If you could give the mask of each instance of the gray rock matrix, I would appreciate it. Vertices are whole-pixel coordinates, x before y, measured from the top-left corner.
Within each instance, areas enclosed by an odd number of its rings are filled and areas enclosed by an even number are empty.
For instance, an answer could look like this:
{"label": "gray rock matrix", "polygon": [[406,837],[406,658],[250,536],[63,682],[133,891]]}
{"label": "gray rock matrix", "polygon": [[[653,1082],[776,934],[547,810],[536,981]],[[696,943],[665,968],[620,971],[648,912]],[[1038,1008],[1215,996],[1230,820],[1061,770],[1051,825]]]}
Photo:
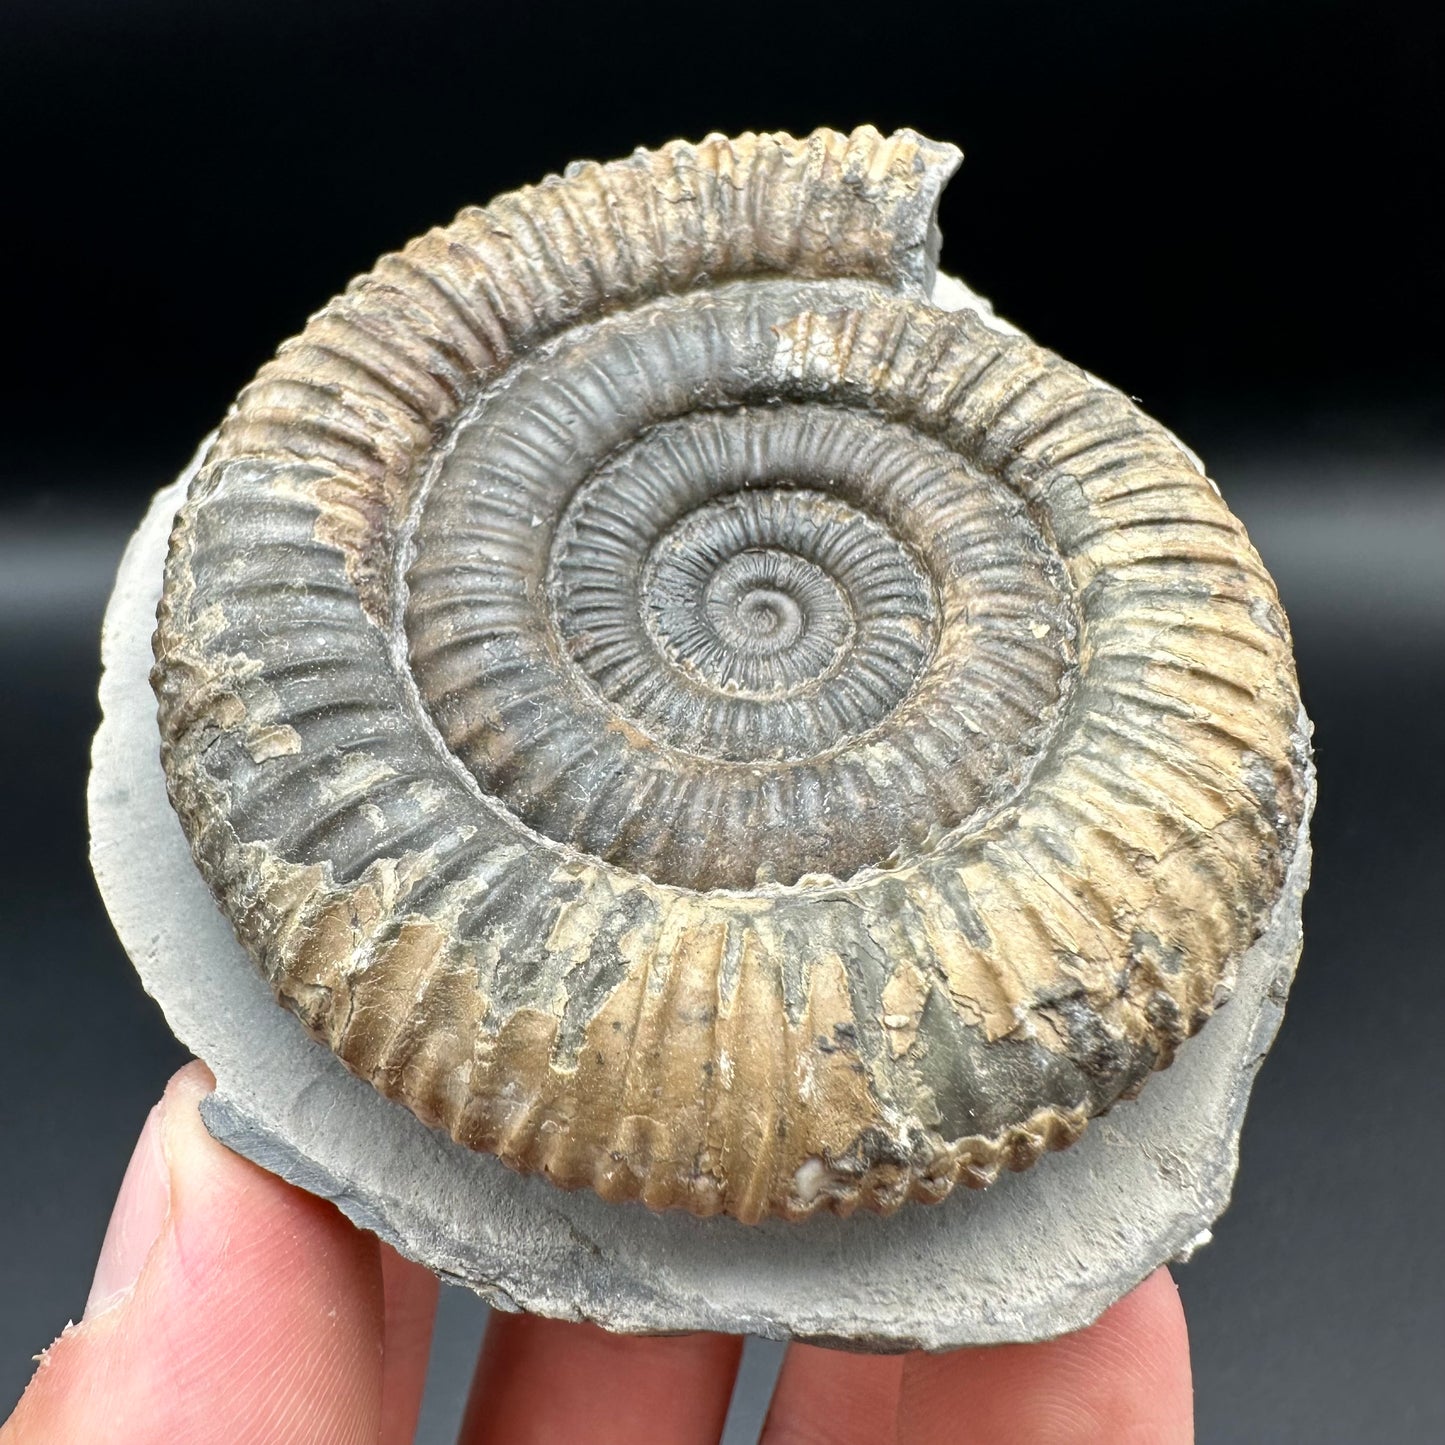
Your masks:
{"label": "gray rock matrix", "polygon": [[160,493],[125,554],[104,626],[103,722],[95,739],[89,795],[93,867],[117,933],[178,1038],[212,1068],[218,1084],[203,1113],[217,1139],[298,1186],[333,1201],[349,1217],[448,1280],[468,1286],[493,1304],[633,1332],[713,1330],[808,1340],[863,1350],[929,1349],[1047,1338],[1085,1326],[1162,1262],[1188,1257],[1228,1204],[1249,1088],[1279,1024],[1301,945],[1300,908],[1310,866],[1304,827],[1268,927],[1241,961],[1232,999],[1139,1096],[1093,1122],[1078,1144],[1023,1173],[884,1217],[865,1213],[756,1224],[608,1202],[587,1190],[567,1192],[457,1144],[353,1075],[276,1000],[207,891],[165,792],[150,685],[151,641],[169,527],[200,457],[186,476]]}

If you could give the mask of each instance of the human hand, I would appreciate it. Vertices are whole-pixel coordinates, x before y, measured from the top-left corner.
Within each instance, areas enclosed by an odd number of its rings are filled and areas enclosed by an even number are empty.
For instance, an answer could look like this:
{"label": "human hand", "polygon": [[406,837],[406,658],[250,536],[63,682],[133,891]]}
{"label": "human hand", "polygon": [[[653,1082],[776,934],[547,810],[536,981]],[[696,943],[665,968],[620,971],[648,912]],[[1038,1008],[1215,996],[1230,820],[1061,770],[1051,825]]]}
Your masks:
{"label": "human hand", "polygon": [[[0,1430],[0,1445],[401,1445],[413,1436],[423,1388],[438,1286],[435,1277],[351,1225],[334,1207],[287,1185],[211,1140],[195,1107],[214,1083],[202,1064],[190,1064],[174,1077],[141,1134],[110,1223],[84,1317],[49,1348],[11,1419]],[[787,1352],[763,1435],[764,1445],[1056,1444],[1175,1445],[1192,1440],[1190,1371],[1185,1323],[1173,1282],[1161,1269],[1089,1329],[1047,1344],[966,1350],[939,1356],[864,1356],[793,1344]],[[624,1338],[593,1327],[497,1313],[491,1321],[462,1428],[464,1445],[637,1445],[714,1445],[721,1433],[742,1343],[736,1336]]]}

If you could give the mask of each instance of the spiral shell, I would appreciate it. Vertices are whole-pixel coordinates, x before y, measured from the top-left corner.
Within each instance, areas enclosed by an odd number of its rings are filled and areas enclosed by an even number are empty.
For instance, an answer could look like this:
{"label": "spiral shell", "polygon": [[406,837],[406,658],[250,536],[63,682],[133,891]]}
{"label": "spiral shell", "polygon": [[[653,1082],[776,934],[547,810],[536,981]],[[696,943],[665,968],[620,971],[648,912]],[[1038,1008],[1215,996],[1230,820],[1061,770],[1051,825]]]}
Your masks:
{"label": "spiral shell", "polygon": [[867,130],[680,142],[609,165],[581,164],[420,237],[320,311],[240,395],[175,521],[155,648],[164,770],[199,868],[278,995],[353,1071],[466,1145],[603,1196],[754,1220],[928,1200],[1030,1164],[1160,1069],[1221,1000],[1278,892],[1302,813],[1305,754],[1286,620],[1245,533],[1181,445],[1120,394],[978,312],[934,305],[935,204],[959,154],[910,132]]}

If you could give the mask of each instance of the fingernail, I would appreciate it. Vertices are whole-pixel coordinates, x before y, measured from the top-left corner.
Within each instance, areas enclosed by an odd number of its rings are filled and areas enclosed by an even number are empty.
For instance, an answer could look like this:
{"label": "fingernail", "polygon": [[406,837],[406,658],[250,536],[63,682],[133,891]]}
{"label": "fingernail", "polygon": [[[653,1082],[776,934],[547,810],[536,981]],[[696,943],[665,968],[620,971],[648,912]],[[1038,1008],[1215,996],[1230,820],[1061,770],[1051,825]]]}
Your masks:
{"label": "fingernail", "polygon": [[115,1304],[134,1286],[149,1251],[159,1235],[168,1212],[170,1200],[169,1176],[161,1136],[161,1104],[157,1104],[150,1112],[129,1163],[110,1218],[83,1316],[87,1321]]}

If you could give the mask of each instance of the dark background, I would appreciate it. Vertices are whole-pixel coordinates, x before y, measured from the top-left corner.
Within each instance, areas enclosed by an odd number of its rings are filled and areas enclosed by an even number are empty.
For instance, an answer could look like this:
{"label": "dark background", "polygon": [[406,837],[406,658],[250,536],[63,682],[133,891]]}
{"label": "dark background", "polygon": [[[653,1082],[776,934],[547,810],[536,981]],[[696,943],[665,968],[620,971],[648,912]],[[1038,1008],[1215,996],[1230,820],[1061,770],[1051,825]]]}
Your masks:
{"label": "dark background", "polygon": [[[195,0],[7,0],[0,8],[0,123],[8,381],[0,391],[0,882],[0,1416],[19,1393],[36,1352],[81,1308],[110,1203],[143,1116],[182,1054],[130,973],[88,878],[82,805],[104,598],[126,533],[260,362],[355,272],[460,207],[584,158],[717,130],[908,125],[961,144],[968,158],[943,202],[944,263],[1045,344],[1123,387],[1200,451],[1275,574],[1292,620],[1322,778],[1305,957],[1284,1030],[1255,1094],[1236,1199],[1210,1247],[1179,1272],[1193,1337],[1201,1441],[1416,1442],[1445,1440],[1441,980],[1438,924],[1445,755],[1438,718],[1445,701],[1445,376],[1441,348],[1442,10],[1432,5],[1039,0],[1029,4],[508,7],[436,0],[198,4]],[[475,1329],[449,1304],[454,1338]]]}

